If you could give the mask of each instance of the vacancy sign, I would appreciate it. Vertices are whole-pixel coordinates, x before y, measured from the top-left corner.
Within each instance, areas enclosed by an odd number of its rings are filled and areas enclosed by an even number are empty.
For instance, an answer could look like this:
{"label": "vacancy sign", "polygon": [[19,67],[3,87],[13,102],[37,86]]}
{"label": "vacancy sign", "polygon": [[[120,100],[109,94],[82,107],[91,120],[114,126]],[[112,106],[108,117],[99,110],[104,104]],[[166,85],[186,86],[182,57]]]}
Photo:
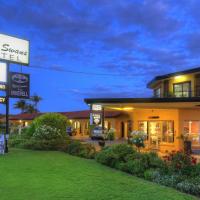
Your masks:
{"label": "vacancy sign", "polygon": [[2,34],[0,34],[0,60],[6,61],[12,63],[14,63],[24,65],[29,65],[29,41],[27,40],[21,39],[14,37]]}

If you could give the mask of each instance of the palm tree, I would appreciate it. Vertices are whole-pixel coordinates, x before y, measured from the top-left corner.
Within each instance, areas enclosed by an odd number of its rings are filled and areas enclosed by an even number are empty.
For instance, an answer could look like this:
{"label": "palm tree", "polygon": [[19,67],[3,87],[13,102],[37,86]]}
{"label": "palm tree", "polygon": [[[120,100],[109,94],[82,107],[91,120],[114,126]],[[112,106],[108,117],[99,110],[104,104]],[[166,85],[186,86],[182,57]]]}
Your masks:
{"label": "palm tree", "polygon": [[24,114],[27,104],[25,100],[22,99],[18,101],[14,104],[14,108],[16,109],[20,109],[22,114],[23,112]]}
{"label": "palm tree", "polygon": [[38,111],[39,110],[35,109],[34,105],[30,104],[27,104],[25,109],[25,113],[37,113]]}
{"label": "palm tree", "polygon": [[38,111],[38,103],[43,99],[41,97],[35,94],[31,97],[31,101],[33,102],[33,105],[36,111]]}

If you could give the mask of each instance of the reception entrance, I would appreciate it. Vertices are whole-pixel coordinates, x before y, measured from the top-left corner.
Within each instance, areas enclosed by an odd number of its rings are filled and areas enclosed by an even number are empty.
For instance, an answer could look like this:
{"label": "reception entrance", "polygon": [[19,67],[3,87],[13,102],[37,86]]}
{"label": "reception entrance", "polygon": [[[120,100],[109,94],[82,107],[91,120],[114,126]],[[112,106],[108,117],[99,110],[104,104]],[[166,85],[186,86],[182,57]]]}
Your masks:
{"label": "reception entrance", "polygon": [[172,121],[140,121],[139,124],[139,129],[147,134],[147,142],[146,142],[149,147],[149,149],[158,150],[159,150],[160,144],[163,143],[173,143],[174,141],[174,122]]}

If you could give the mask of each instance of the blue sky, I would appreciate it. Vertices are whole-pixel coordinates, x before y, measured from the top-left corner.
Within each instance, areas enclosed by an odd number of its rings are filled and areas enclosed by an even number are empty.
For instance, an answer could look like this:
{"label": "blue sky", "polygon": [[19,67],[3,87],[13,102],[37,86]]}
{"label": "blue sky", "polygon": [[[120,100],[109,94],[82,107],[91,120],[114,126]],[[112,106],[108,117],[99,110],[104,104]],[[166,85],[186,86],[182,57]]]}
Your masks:
{"label": "blue sky", "polygon": [[[30,59],[30,67],[23,67],[23,71],[31,74],[31,94],[36,93],[44,98],[40,105],[40,111],[66,111],[87,109],[87,105],[83,101],[84,98],[95,97],[146,97],[152,94],[146,87],[146,83],[154,77],[154,76],[199,66],[200,62],[200,1],[194,0],[180,0],[178,1],[170,0],[56,0],[52,1],[46,0],[0,0],[0,32],[20,37],[29,39],[31,44]],[[20,71],[20,67],[12,64],[11,67],[12,71]],[[11,112],[15,113],[19,111],[13,109],[14,98],[11,102]],[[88,75],[79,73],[70,73],[68,71],[89,73]],[[91,73],[102,74],[100,75],[92,75]],[[1,105],[0,109],[5,109]]]}

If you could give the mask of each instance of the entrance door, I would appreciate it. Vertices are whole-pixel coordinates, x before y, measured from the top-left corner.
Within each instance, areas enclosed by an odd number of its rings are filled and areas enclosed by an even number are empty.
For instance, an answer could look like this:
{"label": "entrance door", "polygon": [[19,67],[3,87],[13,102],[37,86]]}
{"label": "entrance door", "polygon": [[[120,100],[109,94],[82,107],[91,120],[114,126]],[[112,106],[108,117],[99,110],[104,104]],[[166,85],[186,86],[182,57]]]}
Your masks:
{"label": "entrance door", "polygon": [[125,127],[124,122],[121,122],[121,138],[124,138],[125,134]]}
{"label": "entrance door", "polygon": [[149,121],[148,126],[149,138],[149,142],[150,148],[155,149],[159,149],[159,144],[161,140],[162,130],[162,122],[158,121]]}
{"label": "entrance door", "polygon": [[200,121],[185,121],[184,124],[184,134],[188,134],[189,138],[192,143],[192,150],[195,151],[197,150],[200,151]]}

